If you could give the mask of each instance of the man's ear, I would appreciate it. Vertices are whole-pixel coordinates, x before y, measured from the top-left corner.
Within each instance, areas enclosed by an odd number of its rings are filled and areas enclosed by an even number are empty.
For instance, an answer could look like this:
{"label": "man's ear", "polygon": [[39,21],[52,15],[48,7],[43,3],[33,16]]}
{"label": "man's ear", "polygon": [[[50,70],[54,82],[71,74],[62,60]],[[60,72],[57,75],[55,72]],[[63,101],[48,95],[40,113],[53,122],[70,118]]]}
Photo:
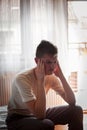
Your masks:
{"label": "man's ear", "polygon": [[36,56],[35,61],[37,65],[38,62],[38,58]]}

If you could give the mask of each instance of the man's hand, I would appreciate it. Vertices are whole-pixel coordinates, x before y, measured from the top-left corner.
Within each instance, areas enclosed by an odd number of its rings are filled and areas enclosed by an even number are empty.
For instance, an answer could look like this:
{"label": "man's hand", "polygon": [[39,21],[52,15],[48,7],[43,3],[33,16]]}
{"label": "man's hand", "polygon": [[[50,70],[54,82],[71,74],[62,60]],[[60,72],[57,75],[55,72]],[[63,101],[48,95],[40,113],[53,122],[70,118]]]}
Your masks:
{"label": "man's hand", "polygon": [[60,77],[60,73],[62,73],[62,71],[58,61],[57,60],[57,64],[55,69],[54,70],[54,74],[58,77]]}
{"label": "man's hand", "polygon": [[44,79],[45,73],[44,64],[42,60],[40,59],[39,58],[37,65],[36,72],[36,76],[38,80]]}

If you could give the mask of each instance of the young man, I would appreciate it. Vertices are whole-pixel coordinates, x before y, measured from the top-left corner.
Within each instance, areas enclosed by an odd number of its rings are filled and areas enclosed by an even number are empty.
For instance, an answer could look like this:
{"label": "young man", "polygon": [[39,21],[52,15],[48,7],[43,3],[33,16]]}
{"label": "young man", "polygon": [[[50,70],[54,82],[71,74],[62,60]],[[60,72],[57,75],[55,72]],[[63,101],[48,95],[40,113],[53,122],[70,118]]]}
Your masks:
{"label": "young man", "polygon": [[[6,122],[7,124],[8,130],[54,130],[54,126],[58,124],[68,124],[68,126],[69,130],[83,130],[83,114],[82,109],[80,106],[76,106],[75,104],[76,102],[74,94],[66,80],[63,74],[58,61],[57,56],[57,49],[53,44],[48,41],[42,40],[40,44],[37,46],[36,53],[35,61],[36,63],[36,67],[32,69],[17,75],[15,79],[14,80],[12,88],[12,95],[8,105],[8,114]],[[46,109],[46,95],[50,88],[51,88],[57,92],[68,104],[69,105],[60,106]]]}

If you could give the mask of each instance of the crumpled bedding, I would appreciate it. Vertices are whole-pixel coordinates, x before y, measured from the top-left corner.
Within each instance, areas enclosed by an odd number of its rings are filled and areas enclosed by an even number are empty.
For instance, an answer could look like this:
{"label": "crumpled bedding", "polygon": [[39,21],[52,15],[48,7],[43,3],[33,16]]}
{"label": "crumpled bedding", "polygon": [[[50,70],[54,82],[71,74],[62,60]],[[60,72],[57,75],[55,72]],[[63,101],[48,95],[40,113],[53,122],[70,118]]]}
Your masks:
{"label": "crumpled bedding", "polygon": [[5,121],[7,114],[7,106],[6,105],[4,106],[0,106],[0,130],[6,130],[6,126]]}

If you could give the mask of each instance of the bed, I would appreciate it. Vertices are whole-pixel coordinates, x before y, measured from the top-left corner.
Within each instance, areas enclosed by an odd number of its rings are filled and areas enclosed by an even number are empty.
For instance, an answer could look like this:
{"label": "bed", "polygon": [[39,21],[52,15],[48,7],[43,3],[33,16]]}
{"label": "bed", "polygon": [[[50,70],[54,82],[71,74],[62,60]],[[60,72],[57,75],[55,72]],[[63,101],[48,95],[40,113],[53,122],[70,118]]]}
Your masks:
{"label": "bed", "polygon": [[7,105],[3,106],[0,106],[0,130],[7,130],[6,124],[5,121],[7,114]]}
{"label": "bed", "polygon": [[11,87],[12,81],[15,75],[15,73],[10,72],[6,73],[0,74],[0,130],[7,130],[7,128],[5,122],[6,117],[7,113],[7,107],[8,101],[10,97],[11,93]]}

